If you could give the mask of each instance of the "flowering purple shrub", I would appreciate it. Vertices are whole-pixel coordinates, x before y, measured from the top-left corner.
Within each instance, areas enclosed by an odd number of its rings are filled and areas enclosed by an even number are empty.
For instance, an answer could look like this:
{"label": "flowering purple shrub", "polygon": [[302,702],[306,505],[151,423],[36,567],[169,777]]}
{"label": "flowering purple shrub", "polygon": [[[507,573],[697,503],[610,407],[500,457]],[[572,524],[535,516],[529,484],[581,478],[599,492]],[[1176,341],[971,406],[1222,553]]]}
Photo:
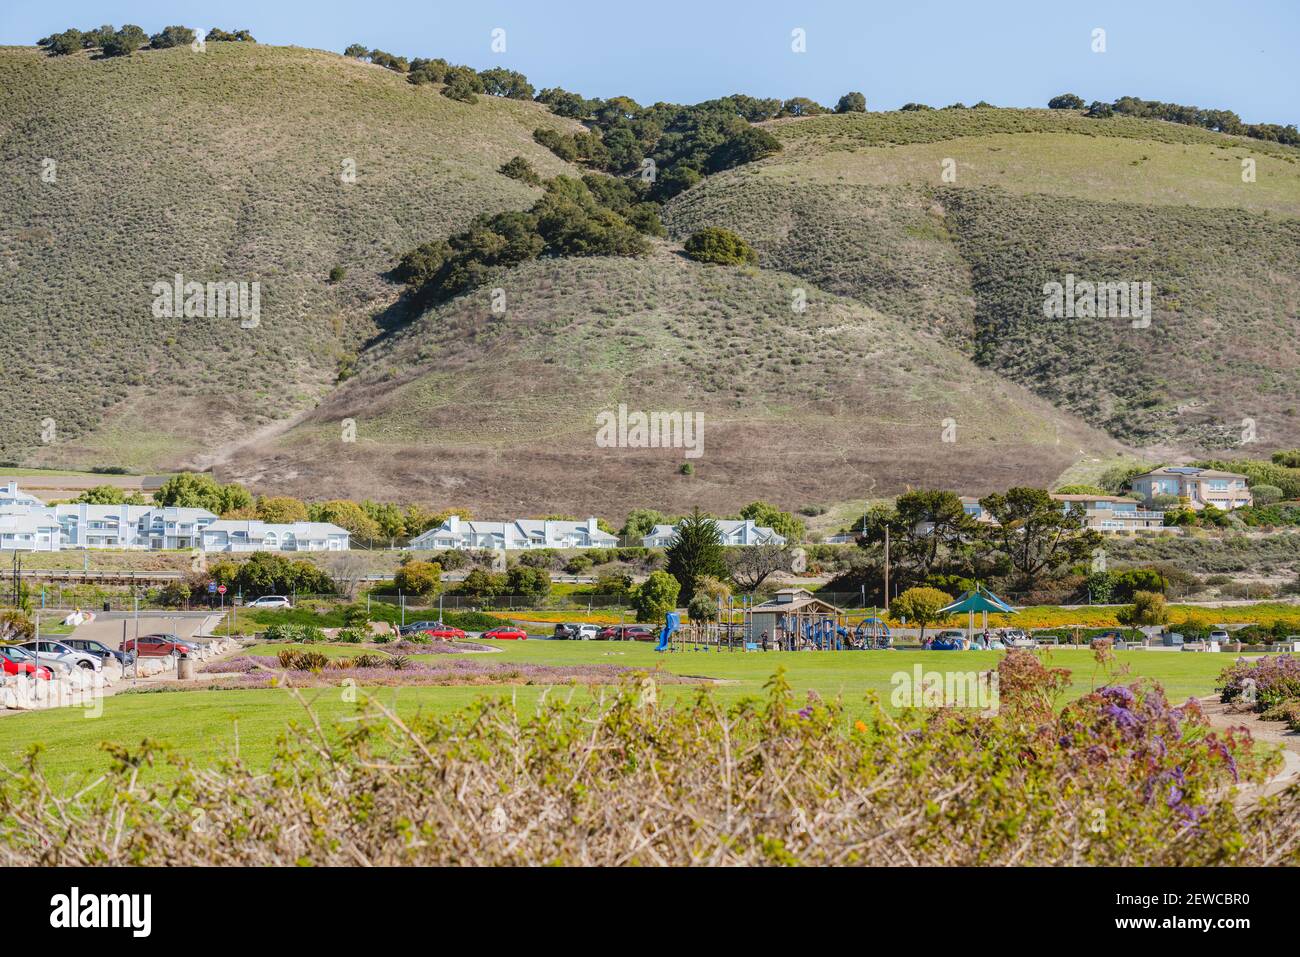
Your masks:
{"label": "flowering purple shrub", "polygon": [[[1053,715],[1042,715],[1032,694],[994,715],[951,709],[922,714],[920,724],[901,721],[877,706],[851,727],[839,703],[810,695],[798,700],[779,672],[767,685],[766,700],[747,698],[726,707],[703,693],[677,707],[650,703],[637,675],[603,695],[549,696],[538,709],[519,709],[508,694],[485,697],[453,713],[398,717],[379,695],[361,702],[362,713],[335,727],[302,726],[284,737],[271,758],[272,774],[234,757],[212,769],[181,765],[177,775],[162,782],[138,771],[159,757],[150,741],[137,748],[110,746],[114,761],[105,784],[65,797],[63,779],[46,780],[34,751],[23,768],[0,777],[0,866],[117,864],[258,866],[279,864],[672,865],[788,864],[1039,865],[1300,865],[1300,788],[1264,801],[1244,802],[1232,784],[1263,777],[1248,736],[1215,736],[1195,706],[1171,707],[1157,687],[1106,687]],[[500,668],[532,668],[452,658],[394,675],[460,673],[500,678]]]}
{"label": "flowering purple shrub", "polygon": [[1220,674],[1218,689],[1222,703],[1240,703],[1260,712],[1292,699],[1300,700],[1300,658],[1290,654],[1264,656],[1253,662],[1239,659]]}
{"label": "flowering purple shrub", "polygon": [[1120,788],[1147,807],[1164,806],[1183,826],[1196,826],[1210,811],[1211,803],[1230,784],[1238,784],[1244,776],[1255,782],[1264,778],[1271,765],[1253,753],[1247,732],[1212,732],[1195,698],[1178,707],[1171,706],[1160,687],[1143,681],[1125,686],[1106,686],[1066,707],[1057,722],[1057,742],[1066,765],[1077,775],[1094,776],[1108,788]]}

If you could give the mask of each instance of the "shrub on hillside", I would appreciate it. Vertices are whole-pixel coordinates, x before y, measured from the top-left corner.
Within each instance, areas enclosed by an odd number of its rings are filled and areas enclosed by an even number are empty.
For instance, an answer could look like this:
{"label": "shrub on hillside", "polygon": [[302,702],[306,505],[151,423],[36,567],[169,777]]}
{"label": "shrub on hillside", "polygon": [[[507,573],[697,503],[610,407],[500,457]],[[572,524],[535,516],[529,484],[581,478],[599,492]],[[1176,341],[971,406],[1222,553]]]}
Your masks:
{"label": "shrub on hillside", "polygon": [[743,239],[729,230],[719,227],[709,227],[695,233],[688,238],[684,246],[686,254],[695,261],[722,265],[737,265],[756,264],[758,260],[757,254]]}
{"label": "shrub on hillside", "polygon": [[215,27],[210,29],[205,39],[208,42],[256,42],[250,31],[243,29],[235,31],[228,31]]}
{"label": "shrub on hillside", "polygon": [[454,66],[448,70],[444,80],[445,84],[441,92],[445,96],[454,100],[474,104],[477,100],[477,94],[484,93],[484,86],[479,76],[472,68],[465,66]]}
{"label": "shrub on hillside", "polygon": [[504,68],[490,68],[478,74],[484,92],[489,95],[514,99],[531,100],[534,93],[533,86],[522,73]]}
{"label": "shrub on hillside", "polygon": [[840,114],[854,112],[860,113],[866,111],[866,103],[865,96],[859,92],[849,92],[840,97],[835,109],[835,112]]}
{"label": "shrub on hillside", "polygon": [[1075,94],[1069,93],[1056,96],[1049,100],[1047,105],[1049,109],[1072,110],[1080,110],[1085,107],[1085,103],[1083,99]]}
{"label": "shrub on hillside", "polygon": [[526,158],[517,155],[500,167],[499,171],[507,177],[518,180],[532,186],[541,186],[542,179]]}
{"label": "shrub on hillside", "polygon": [[160,32],[149,37],[150,46],[155,49],[163,49],[190,45],[196,40],[196,34],[193,29],[180,25],[167,26]]}
{"label": "shrub on hillside", "polygon": [[650,249],[636,228],[616,212],[602,205],[582,181],[560,175],[546,183],[544,196],[527,212],[510,212],[476,218],[468,230],[446,239],[426,243],[404,254],[393,273],[397,278],[419,288],[423,294],[446,299],[483,282],[494,269],[513,266],[545,254],[556,256],[644,256]]}
{"label": "shrub on hillside", "polygon": [[102,54],[107,57],[128,56],[144,46],[148,41],[148,37],[140,26],[128,24],[103,39],[101,46]]}

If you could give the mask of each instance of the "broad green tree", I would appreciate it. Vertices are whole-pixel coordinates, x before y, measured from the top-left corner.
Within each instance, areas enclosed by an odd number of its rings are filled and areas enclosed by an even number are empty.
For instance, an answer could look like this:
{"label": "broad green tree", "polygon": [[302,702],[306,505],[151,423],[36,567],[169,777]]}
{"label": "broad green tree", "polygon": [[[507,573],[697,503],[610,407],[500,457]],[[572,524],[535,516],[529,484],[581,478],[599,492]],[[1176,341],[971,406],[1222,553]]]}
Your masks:
{"label": "broad green tree", "polygon": [[898,596],[890,605],[890,615],[897,619],[906,619],[908,623],[920,625],[920,637],[923,641],[927,626],[941,620],[940,610],[953,602],[952,596],[938,589],[927,587],[914,587],[908,589]]}
{"label": "broad green tree", "polygon": [[1067,506],[1053,499],[1046,490],[1016,486],[1006,492],[986,496],[979,501],[998,524],[987,528],[987,535],[1008,557],[1013,568],[1027,585],[1041,574],[1053,572],[1062,566],[1085,560],[1102,544],[1101,533],[1086,528],[1083,508],[1078,505]]}
{"label": "broad green tree", "polygon": [[855,91],[844,94],[837,103],[835,111],[840,114],[853,112],[857,112],[861,113],[866,111],[866,103],[865,96],[860,92]]}
{"label": "broad green tree", "polygon": [[394,583],[401,592],[412,595],[429,596],[436,594],[441,587],[441,567],[438,563],[420,560],[412,560],[403,564],[394,575]]}
{"label": "broad green tree", "polygon": [[307,506],[301,500],[286,496],[260,498],[256,505],[256,513],[259,520],[270,523],[283,524],[309,520],[309,514]]}
{"label": "broad green tree", "polygon": [[659,623],[664,621],[667,613],[678,607],[678,602],[681,586],[674,576],[663,571],[655,571],[650,574],[645,581],[635,588],[631,598],[638,622]]}

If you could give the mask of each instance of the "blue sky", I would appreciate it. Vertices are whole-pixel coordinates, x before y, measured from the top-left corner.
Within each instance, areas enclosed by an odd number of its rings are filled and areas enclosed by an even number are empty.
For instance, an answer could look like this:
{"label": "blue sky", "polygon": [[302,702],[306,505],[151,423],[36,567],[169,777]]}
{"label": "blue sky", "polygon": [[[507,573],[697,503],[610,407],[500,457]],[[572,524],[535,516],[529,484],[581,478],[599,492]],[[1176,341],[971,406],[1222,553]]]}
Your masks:
{"label": "blue sky", "polygon": [[[0,12],[0,44],[25,44],[69,26],[136,23],[151,33],[170,23],[250,29],[260,42],[340,50],[353,41],[408,56],[442,56],[480,69],[499,64],[523,71],[537,87],[560,85],[590,96],[630,95],[641,102],[693,102],[733,92],[780,97],[803,95],[831,105],[846,90],[862,90],[871,109],[893,109],[910,100],[938,106],[983,99],[1005,106],[1041,106],[1054,94],[1070,90],[1091,101],[1126,95],[1235,110],[1246,122],[1300,122],[1300,4],[1293,0],[1247,2],[1151,0],[1111,2],[905,0],[845,2],[791,2],[715,0],[605,0],[601,2],[382,0],[338,2],[142,0],[6,0]],[[791,52],[791,30],[806,30],[807,53]],[[491,30],[506,29],[506,53],[491,52]],[[1092,52],[1092,30],[1106,30],[1106,53]]]}

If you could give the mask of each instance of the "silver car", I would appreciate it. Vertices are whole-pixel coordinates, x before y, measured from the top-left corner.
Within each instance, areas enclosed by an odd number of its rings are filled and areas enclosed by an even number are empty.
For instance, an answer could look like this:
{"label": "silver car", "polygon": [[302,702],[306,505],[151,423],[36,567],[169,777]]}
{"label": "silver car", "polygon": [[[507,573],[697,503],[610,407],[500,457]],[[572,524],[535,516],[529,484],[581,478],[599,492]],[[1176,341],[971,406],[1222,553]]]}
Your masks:
{"label": "silver car", "polygon": [[102,670],[102,660],[99,656],[78,650],[57,641],[46,639],[27,641],[20,646],[37,655],[40,664],[47,665],[52,662],[97,671]]}

